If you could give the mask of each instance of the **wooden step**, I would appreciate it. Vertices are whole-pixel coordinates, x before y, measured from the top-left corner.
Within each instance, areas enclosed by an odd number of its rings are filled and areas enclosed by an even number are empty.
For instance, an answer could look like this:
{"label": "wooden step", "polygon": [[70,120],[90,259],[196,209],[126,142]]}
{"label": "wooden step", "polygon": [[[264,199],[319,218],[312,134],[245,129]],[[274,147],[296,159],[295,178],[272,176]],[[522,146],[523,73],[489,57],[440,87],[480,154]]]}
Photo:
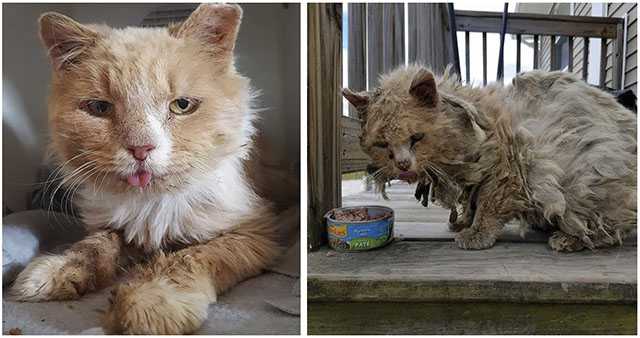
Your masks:
{"label": "wooden step", "polygon": [[325,249],[308,254],[308,297],[310,301],[424,301],[428,302],[459,301],[567,303],[636,303],[636,274],[637,264],[636,247],[629,246],[595,251],[585,251],[567,254],[553,252],[545,244],[533,243],[498,243],[492,249],[476,251],[461,250],[452,242],[424,242],[400,241],[377,250],[355,253],[339,253]]}
{"label": "wooden step", "polygon": [[348,303],[308,303],[308,334],[313,335],[361,335],[365,334],[410,335],[434,335],[501,334],[589,335],[636,334],[636,305],[609,305],[595,304],[587,305],[565,304],[520,304],[506,303],[502,304],[480,303],[390,303],[350,302]]}
{"label": "wooden step", "polygon": [[522,243],[500,242],[490,250],[468,251],[458,249],[452,241],[397,241],[381,249],[357,253],[338,253],[325,248],[308,254],[308,313],[310,334],[555,334],[636,333],[637,271],[636,246],[627,246],[602,250],[564,254],[553,252],[543,243]]}

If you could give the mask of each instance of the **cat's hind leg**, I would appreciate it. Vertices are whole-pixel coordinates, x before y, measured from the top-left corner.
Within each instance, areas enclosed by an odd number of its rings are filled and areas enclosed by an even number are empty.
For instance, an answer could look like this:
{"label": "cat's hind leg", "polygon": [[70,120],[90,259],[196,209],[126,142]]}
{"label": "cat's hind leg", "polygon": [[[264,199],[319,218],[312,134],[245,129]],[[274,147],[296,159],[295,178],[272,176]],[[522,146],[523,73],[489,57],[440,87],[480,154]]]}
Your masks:
{"label": "cat's hind leg", "polygon": [[20,301],[40,301],[76,299],[86,293],[106,286],[113,282],[119,266],[119,259],[123,243],[118,233],[109,231],[99,231],[76,243],[59,255],[43,255],[36,258],[18,275],[11,288],[10,293],[11,297]]}
{"label": "cat's hind leg", "polygon": [[276,225],[271,215],[264,218],[258,218],[241,225],[235,230],[221,235],[203,244],[194,245],[172,253],[158,255],[149,264],[140,266],[135,270],[130,281],[116,287],[112,293],[111,304],[104,318],[104,326],[108,333],[138,334],[182,334],[191,333],[198,329],[207,317],[208,304],[216,301],[216,296],[244,279],[257,275],[277,258],[281,250],[274,238]]}

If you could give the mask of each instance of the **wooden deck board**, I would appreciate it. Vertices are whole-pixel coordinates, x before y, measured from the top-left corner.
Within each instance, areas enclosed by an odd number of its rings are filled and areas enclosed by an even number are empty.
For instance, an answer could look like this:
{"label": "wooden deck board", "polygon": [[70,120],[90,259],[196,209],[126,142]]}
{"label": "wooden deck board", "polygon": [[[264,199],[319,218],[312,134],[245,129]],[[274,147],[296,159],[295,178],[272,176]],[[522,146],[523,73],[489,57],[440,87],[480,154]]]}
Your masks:
{"label": "wooden deck board", "polygon": [[544,243],[498,243],[491,250],[469,251],[458,249],[453,242],[425,242],[399,241],[377,250],[355,253],[335,253],[325,249],[308,254],[308,300],[313,301],[420,301],[428,302],[463,301],[570,303],[630,303],[636,301],[636,247],[628,246],[604,250],[562,254],[551,251]]}

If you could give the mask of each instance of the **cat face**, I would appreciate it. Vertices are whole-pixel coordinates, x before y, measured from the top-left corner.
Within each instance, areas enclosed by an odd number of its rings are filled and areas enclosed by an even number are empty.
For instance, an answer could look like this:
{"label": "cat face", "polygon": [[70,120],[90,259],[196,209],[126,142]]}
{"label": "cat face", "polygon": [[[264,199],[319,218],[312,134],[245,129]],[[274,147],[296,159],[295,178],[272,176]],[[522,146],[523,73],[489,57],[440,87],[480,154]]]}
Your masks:
{"label": "cat face", "polygon": [[70,176],[69,183],[83,182],[105,190],[120,192],[139,189],[162,190],[179,188],[181,184],[211,170],[228,157],[244,153],[252,135],[249,81],[235,72],[233,64],[233,50],[242,13],[240,6],[203,4],[182,24],[168,28],[136,28],[114,29],[104,26],[82,25],[58,13],[47,13],[40,18],[41,36],[54,66],[52,92],[49,103],[52,150]]}
{"label": "cat face", "polygon": [[364,152],[372,158],[372,164],[368,170],[378,182],[385,182],[392,179],[400,179],[411,183],[421,180],[429,181],[429,170],[458,157],[463,152],[464,145],[457,141],[464,131],[463,123],[456,114],[451,114],[449,102],[439,93],[433,73],[417,66],[411,66],[406,68],[402,68],[382,77],[380,87],[371,92],[354,93],[348,89],[343,90],[344,97],[358,110],[363,123],[360,144]]}

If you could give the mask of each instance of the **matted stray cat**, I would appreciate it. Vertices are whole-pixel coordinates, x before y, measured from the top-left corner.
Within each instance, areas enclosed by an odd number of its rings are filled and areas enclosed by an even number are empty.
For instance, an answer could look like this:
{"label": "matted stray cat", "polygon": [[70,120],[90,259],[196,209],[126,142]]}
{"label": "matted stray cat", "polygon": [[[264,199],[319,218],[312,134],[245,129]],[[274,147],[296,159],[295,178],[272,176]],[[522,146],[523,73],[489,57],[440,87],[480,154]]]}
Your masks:
{"label": "matted stray cat", "polygon": [[277,215],[276,207],[259,194],[248,172],[253,160],[254,112],[251,107],[252,93],[249,80],[235,71],[233,51],[242,13],[237,5],[202,4],[184,22],[167,28],[136,28],[114,29],[99,25],[82,25],[61,14],[47,13],[40,17],[40,35],[54,66],[49,109],[52,151],[64,175],[63,181],[75,194],[82,218],[91,231],[90,235],[61,254],[39,256],[20,273],[11,291],[18,300],[29,301],[75,299],[88,292],[110,285],[131,257],[142,257],[143,262],[131,268],[126,282],[114,287],[103,325],[111,333],[176,334],[194,332],[206,318],[208,306],[221,293],[243,280],[258,273],[277,258],[282,249],[279,240],[284,227],[298,225],[298,207],[294,204]]}
{"label": "matted stray cat", "polygon": [[419,65],[404,66],[380,78],[380,87],[370,92],[355,93],[345,88],[343,94],[357,109],[363,122],[360,142],[363,149],[372,159],[377,170],[373,176],[383,190],[387,181],[394,179],[431,184],[436,201],[449,208],[462,207],[462,217],[452,217],[451,229],[456,232],[455,241],[459,247],[466,249],[485,249],[493,246],[507,221],[518,219],[525,225],[540,227],[553,232],[548,243],[554,250],[569,251],[618,245],[637,226],[636,187],[636,115],[616,102],[614,97],[587,84],[570,73],[535,71],[519,74],[508,87],[496,84],[481,88],[461,85],[456,76],[450,75],[448,69],[441,78]]}

